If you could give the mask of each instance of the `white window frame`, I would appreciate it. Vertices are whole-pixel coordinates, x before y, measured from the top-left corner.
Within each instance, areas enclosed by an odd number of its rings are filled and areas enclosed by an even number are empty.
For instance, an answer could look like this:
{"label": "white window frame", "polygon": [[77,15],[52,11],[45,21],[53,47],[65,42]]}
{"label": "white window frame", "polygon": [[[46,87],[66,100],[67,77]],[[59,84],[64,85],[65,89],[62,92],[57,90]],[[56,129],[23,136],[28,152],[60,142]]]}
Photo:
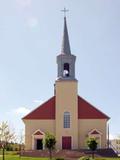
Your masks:
{"label": "white window frame", "polygon": [[63,119],[63,127],[66,128],[70,128],[70,112],[64,112]]}

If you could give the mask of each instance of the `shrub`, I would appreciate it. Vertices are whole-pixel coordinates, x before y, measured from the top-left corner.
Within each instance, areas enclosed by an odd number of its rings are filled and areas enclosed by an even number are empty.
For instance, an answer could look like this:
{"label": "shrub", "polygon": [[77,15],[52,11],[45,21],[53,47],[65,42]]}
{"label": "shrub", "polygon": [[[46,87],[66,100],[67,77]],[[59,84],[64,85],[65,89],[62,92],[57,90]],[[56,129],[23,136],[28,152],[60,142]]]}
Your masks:
{"label": "shrub", "polygon": [[97,143],[95,138],[90,138],[87,140],[87,144],[89,148],[92,152],[92,157],[94,160],[94,152],[97,148],[97,144],[99,143]]}
{"label": "shrub", "polygon": [[90,157],[82,157],[78,160],[94,160]]}
{"label": "shrub", "polygon": [[51,160],[52,158],[52,151],[55,147],[56,141],[55,136],[49,133],[47,133],[46,132],[44,141],[45,147],[49,150],[49,154]]}

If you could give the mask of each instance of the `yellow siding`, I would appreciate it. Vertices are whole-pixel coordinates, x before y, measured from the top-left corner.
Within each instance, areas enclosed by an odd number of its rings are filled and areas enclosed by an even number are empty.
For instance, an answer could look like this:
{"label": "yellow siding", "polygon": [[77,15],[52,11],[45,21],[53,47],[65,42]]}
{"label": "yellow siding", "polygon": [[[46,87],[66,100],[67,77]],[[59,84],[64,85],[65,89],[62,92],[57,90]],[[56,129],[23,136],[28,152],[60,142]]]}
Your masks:
{"label": "yellow siding", "polygon": [[39,129],[43,132],[45,132],[43,133],[49,132],[55,135],[55,120],[24,120],[25,126],[25,150],[32,150],[32,135],[35,131]]}
{"label": "yellow siding", "polygon": [[101,140],[101,146],[102,148],[106,148],[107,141],[106,140],[106,128],[107,120],[103,119],[79,119],[79,148],[86,148],[86,141],[88,133],[93,129],[96,129],[102,133]]}
{"label": "yellow siding", "polygon": [[[78,147],[78,106],[77,89],[77,81],[56,81],[56,134],[57,144],[57,148],[61,149],[62,147],[62,136],[71,136],[72,138],[72,149],[77,149]],[[65,111],[70,112],[71,122],[71,127],[66,129],[64,128],[63,127],[63,115]]]}

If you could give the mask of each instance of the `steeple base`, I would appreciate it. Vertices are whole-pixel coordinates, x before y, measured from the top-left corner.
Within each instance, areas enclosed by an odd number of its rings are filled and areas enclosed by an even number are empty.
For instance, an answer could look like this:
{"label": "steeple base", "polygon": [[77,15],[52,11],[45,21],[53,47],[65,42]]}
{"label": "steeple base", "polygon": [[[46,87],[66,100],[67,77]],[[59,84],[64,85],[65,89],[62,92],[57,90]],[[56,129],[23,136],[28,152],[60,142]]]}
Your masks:
{"label": "steeple base", "polygon": [[64,77],[59,77],[55,80],[58,81],[79,81],[75,78],[68,77],[62,78]]}

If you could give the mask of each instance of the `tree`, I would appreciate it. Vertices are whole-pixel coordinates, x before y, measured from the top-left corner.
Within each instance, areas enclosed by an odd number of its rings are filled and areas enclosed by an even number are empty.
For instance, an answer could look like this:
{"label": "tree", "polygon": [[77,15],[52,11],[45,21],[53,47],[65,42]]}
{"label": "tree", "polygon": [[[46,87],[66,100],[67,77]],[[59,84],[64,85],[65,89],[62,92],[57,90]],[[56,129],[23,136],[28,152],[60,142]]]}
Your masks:
{"label": "tree", "polygon": [[22,152],[24,149],[24,134],[23,130],[20,131],[19,140],[19,155],[21,158]]}
{"label": "tree", "polygon": [[3,151],[3,160],[5,159],[4,155],[5,153],[5,149],[8,144],[9,143],[15,140],[15,133],[10,131],[10,129],[8,123],[9,122],[1,122],[0,125],[0,145]]}
{"label": "tree", "polygon": [[92,157],[94,160],[94,152],[97,148],[97,144],[99,143],[97,143],[95,138],[90,138],[87,140],[87,144],[89,148],[92,152]]}
{"label": "tree", "polygon": [[49,150],[49,154],[51,160],[52,158],[52,151],[55,147],[56,141],[55,136],[49,133],[46,133],[45,136],[45,140],[44,138],[45,147]]}

